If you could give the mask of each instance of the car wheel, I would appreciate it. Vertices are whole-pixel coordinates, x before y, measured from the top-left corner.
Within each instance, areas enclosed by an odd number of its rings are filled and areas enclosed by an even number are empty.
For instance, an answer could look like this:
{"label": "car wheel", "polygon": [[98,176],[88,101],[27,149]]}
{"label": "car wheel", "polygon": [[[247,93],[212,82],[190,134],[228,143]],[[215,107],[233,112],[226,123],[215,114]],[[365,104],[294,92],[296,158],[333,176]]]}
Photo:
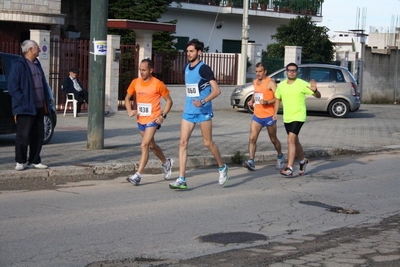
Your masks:
{"label": "car wheel", "polygon": [[328,109],[330,115],[335,118],[341,118],[346,117],[349,112],[349,105],[347,101],[340,99],[338,99],[331,102]]}
{"label": "car wheel", "polygon": [[54,124],[52,120],[49,115],[44,115],[44,137],[43,144],[47,144],[51,139],[53,135],[54,131]]}
{"label": "car wheel", "polygon": [[252,106],[248,106],[248,105],[247,103],[251,100],[252,96],[252,95],[248,97],[245,102],[244,108],[248,113],[253,114],[254,110],[254,107]]}

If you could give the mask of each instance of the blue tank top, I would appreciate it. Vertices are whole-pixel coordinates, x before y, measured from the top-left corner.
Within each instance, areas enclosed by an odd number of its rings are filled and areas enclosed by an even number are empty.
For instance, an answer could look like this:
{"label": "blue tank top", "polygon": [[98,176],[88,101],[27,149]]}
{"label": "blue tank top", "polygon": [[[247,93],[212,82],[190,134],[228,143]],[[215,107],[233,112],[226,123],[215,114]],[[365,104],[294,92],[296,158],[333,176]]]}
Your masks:
{"label": "blue tank top", "polygon": [[193,106],[193,100],[199,100],[206,98],[211,92],[212,86],[211,88],[210,82],[203,78],[200,74],[200,67],[205,64],[200,61],[195,67],[194,69],[190,70],[190,63],[186,65],[185,72],[185,80],[186,98],[184,110],[184,113],[189,114],[199,114],[212,113],[212,105],[211,101],[207,102],[204,106],[198,107]]}

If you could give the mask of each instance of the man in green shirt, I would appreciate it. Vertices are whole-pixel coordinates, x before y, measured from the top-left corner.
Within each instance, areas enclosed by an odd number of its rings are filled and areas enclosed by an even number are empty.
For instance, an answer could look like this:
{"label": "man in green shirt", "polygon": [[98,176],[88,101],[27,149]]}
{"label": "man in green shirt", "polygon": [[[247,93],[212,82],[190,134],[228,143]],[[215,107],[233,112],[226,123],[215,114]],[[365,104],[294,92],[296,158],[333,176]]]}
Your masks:
{"label": "man in green shirt", "polygon": [[306,168],[309,161],[304,155],[303,149],[298,137],[300,130],[306,119],[306,95],[312,95],[317,98],[321,97],[320,93],[317,89],[317,84],[315,80],[311,80],[309,83],[297,77],[298,66],[294,63],[289,63],[286,67],[287,79],[279,83],[279,84],[275,92],[275,113],[272,119],[277,120],[277,114],[281,100],[282,101],[283,111],[283,120],[286,131],[288,135],[287,141],[288,143],[288,152],[287,154],[288,164],[285,169],[280,171],[280,174],[287,176],[293,176],[293,166],[296,155],[300,159],[299,166],[299,175],[304,175],[306,172]]}

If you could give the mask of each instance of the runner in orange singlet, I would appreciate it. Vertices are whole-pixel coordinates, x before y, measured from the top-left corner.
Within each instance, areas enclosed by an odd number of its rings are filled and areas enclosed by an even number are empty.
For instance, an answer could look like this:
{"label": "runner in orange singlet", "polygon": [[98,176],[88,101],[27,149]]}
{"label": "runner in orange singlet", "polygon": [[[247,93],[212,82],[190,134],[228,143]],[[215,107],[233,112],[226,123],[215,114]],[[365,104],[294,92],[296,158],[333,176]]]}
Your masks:
{"label": "runner in orange singlet", "polygon": [[[143,59],[140,64],[140,77],[133,80],[127,90],[127,94],[125,98],[125,104],[129,117],[137,116],[137,121],[139,130],[142,137],[141,148],[141,155],[138,169],[136,173],[128,177],[127,181],[135,185],[139,185],[141,180],[141,175],[148,161],[149,155],[149,149],[161,160],[164,171],[164,179],[170,178],[172,172],[173,160],[165,157],[161,148],[156,143],[154,139],[155,133],[161,126],[172,106],[173,102],[170,96],[169,91],[163,82],[152,76],[154,69],[153,62],[149,59]],[[138,109],[132,109],[131,100],[133,96],[136,96],[134,103]],[[163,97],[166,102],[162,113],[161,110],[161,97]]]}
{"label": "runner in orange singlet", "polygon": [[256,78],[253,83],[254,87],[254,93],[251,100],[248,103],[249,106],[254,106],[254,112],[250,127],[250,134],[248,147],[249,159],[244,162],[244,166],[250,170],[255,171],[255,163],[254,161],[258,137],[263,127],[267,127],[268,134],[271,142],[274,146],[277,153],[277,158],[276,169],[282,169],[284,166],[284,155],[281,150],[281,143],[277,137],[276,133],[277,131],[276,120],[273,120],[273,116],[275,112],[274,106],[275,98],[274,94],[277,86],[276,83],[266,76],[267,72],[265,65],[261,62],[256,64]]}

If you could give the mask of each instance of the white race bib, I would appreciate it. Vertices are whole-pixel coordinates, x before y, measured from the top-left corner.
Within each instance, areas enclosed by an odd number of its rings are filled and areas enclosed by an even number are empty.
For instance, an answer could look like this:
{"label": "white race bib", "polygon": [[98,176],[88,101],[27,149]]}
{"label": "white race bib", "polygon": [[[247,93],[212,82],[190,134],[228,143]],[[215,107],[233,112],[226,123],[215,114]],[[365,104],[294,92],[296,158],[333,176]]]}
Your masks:
{"label": "white race bib", "polygon": [[151,116],[152,112],[152,105],[148,103],[139,103],[137,104],[138,114],[141,116]]}
{"label": "white race bib", "polygon": [[198,89],[198,84],[186,84],[186,93],[187,97],[200,97],[199,88]]}
{"label": "white race bib", "polygon": [[260,100],[263,100],[263,93],[255,93],[254,96],[254,104],[260,104]]}

